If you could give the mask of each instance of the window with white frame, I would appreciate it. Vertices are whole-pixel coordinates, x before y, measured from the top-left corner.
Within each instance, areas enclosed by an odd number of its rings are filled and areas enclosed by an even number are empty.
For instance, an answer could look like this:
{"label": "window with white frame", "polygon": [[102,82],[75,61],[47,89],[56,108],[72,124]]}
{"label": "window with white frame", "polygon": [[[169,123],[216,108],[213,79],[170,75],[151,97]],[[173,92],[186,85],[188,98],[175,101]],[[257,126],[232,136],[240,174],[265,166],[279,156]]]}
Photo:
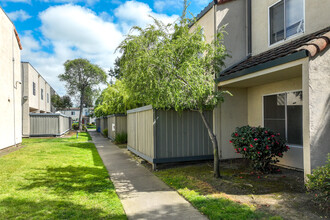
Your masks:
{"label": "window with white frame", "polygon": [[304,32],[304,0],[282,0],[277,3],[269,8],[269,21],[270,45],[275,43],[286,39],[296,34]]}
{"label": "window with white frame", "polygon": [[41,100],[45,99],[43,97],[43,89],[41,89]]}
{"label": "window with white frame", "polygon": [[75,112],[73,111],[72,110],[71,115],[75,115]]}
{"label": "window with white frame", "polygon": [[303,99],[302,95],[302,91],[297,91],[293,92],[289,92],[272,95],[268,95],[263,97],[264,117],[264,127],[269,128],[277,132],[279,132],[282,137],[286,139],[288,144],[297,145],[303,146],[302,123],[302,103]]}

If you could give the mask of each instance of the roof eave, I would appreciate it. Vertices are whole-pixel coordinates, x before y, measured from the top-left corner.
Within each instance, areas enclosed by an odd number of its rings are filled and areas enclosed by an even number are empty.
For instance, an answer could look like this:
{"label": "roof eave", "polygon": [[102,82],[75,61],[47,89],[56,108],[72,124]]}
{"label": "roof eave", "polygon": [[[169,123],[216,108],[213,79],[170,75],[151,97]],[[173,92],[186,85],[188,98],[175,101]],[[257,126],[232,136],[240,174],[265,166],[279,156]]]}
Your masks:
{"label": "roof eave", "polygon": [[253,73],[270,68],[280,65],[290,62],[305,58],[309,56],[309,52],[306,50],[300,50],[300,51],[293,53],[283,57],[280,57],[276,59],[258,65],[229,74],[230,75],[221,76],[215,79],[216,84],[217,83],[225,81],[239,77]]}

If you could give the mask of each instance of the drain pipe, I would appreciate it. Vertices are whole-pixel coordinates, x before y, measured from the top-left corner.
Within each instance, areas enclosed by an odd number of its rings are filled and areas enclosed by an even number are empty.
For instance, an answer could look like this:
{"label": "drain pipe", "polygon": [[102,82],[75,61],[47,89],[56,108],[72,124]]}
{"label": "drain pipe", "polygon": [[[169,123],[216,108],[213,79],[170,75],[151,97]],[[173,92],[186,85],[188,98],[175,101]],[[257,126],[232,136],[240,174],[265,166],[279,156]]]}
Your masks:
{"label": "drain pipe", "polygon": [[247,3],[247,19],[248,25],[247,23],[248,28],[247,32],[248,36],[247,38],[248,42],[247,53],[248,57],[252,55],[252,8],[251,10],[252,6],[251,0],[248,0]]}

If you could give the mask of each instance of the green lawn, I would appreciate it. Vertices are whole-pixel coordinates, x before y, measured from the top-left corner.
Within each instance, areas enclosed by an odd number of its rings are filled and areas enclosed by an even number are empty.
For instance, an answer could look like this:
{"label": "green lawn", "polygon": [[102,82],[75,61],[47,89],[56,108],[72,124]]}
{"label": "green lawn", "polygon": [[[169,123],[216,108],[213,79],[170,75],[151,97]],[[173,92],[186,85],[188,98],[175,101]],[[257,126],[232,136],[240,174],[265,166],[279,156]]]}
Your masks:
{"label": "green lawn", "polygon": [[92,138],[86,133],[80,133],[78,139],[73,136],[69,138],[52,138],[42,139],[36,138],[24,139],[23,143],[26,147],[11,153],[0,158],[0,219],[127,219],[123,208],[112,183],[99,155],[93,143],[87,143]]}
{"label": "green lawn", "polygon": [[220,180],[217,180],[212,177],[212,169],[203,165],[201,166],[192,166],[173,168],[154,172],[154,174],[164,181],[168,185],[177,191],[202,213],[206,215],[210,219],[283,219],[280,217],[272,217],[267,214],[257,211],[255,207],[238,203],[226,198],[218,191],[214,189],[208,180],[212,179],[212,181],[221,182]]}

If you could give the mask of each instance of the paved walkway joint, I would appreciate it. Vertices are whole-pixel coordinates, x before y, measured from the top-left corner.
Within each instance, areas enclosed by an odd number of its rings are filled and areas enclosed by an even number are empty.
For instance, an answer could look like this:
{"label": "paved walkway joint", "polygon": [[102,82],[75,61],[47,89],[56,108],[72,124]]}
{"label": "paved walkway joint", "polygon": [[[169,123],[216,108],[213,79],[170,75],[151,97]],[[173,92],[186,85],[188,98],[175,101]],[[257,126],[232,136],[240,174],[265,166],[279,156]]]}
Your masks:
{"label": "paved walkway joint", "polygon": [[116,191],[120,198],[127,216],[130,219],[167,219],[165,220],[174,219],[208,219],[201,214],[188,202],[177,193],[170,188],[163,182],[144,167],[125,153],[125,149],[121,149],[102,136],[101,134],[94,131],[89,131],[94,143],[107,169],[112,181],[115,185]]}

